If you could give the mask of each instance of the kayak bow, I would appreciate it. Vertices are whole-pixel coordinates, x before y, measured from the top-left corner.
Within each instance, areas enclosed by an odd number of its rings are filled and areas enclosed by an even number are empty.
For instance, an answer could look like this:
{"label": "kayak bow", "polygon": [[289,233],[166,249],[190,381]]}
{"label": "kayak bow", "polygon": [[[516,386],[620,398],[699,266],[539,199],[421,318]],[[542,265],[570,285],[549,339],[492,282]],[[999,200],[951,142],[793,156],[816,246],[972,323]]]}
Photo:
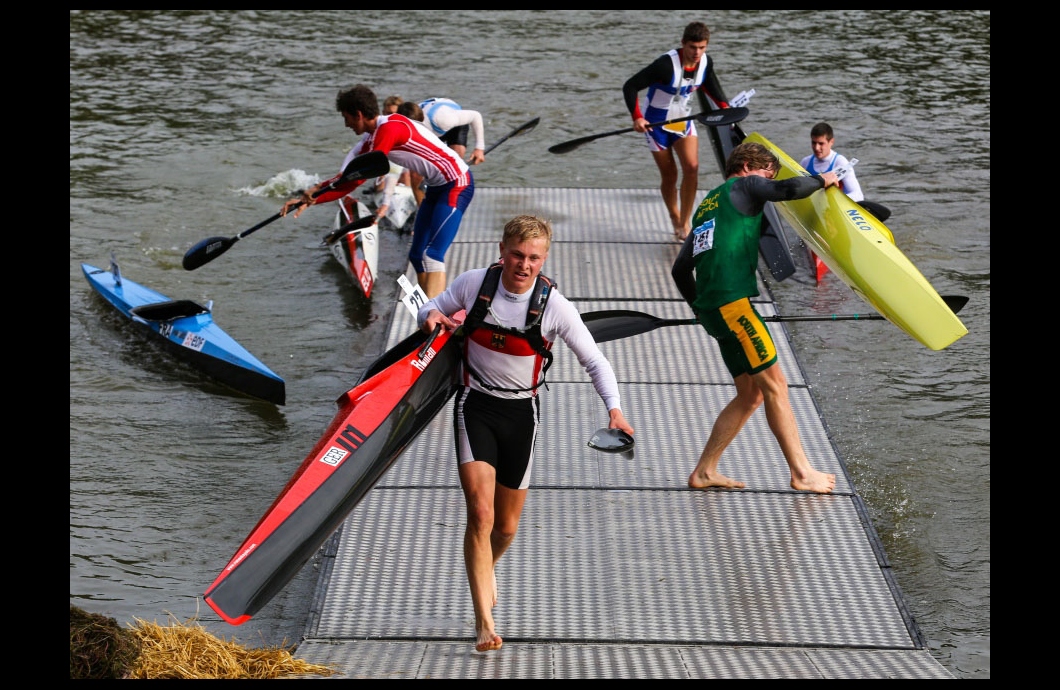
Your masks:
{"label": "kayak bow", "polygon": [[336,400],[340,408],[323,435],[204,595],[207,604],[231,625],[241,625],[266,605],[296,574],[437,414],[456,390],[456,371],[460,358],[459,338],[447,330],[428,337],[418,330],[375,361],[362,375],[359,383]]}
{"label": "kayak bow", "polygon": [[[941,350],[967,334],[968,330],[928,281],[894,243],[892,234],[884,224],[860,207],[837,187],[816,191],[807,198],[776,203],[780,212],[816,255],[857,294],[892,323],[930,349]],[[777,156],[782,166],[775,179],[810,175],[787,154],[759,133],[747,135],[746,140],[763,144]]]}

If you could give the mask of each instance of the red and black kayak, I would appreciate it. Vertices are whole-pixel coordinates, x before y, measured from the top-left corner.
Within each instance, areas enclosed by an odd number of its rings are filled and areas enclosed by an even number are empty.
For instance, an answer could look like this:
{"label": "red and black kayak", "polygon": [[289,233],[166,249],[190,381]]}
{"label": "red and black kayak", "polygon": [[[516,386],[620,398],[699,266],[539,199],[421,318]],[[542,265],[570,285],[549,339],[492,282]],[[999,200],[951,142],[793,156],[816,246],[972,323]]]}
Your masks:
{"label": "red and black kayak", "polygon": [[456,371],[461,357],[459,339],[452,331],[436,331],[431,337],[417,331],[377,359],[362,375],[359,382],[337,400],[339,410],[321,438],[204,595],[205,602],[227,622],[238,626],[251,618],[283,588],[340,525],[359,502],[438,413],[456,390]]}

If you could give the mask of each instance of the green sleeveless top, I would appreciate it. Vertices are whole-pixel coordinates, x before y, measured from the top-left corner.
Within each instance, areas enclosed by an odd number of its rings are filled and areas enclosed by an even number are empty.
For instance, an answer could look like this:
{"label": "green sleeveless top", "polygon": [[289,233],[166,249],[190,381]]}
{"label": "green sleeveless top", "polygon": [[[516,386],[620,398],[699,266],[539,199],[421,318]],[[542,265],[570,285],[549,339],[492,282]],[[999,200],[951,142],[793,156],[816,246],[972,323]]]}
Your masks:
{"label": "green sleeveless top", "polygon": [[741,177],[734,177],[709,192],[696,210],[692,221],[693,253],[695,264],[697,298],[693,305],[696,312],[712,310],[739,299],[759,295],[757,279],[758,254],[761,220],[761,214],[746,216],[733,207],[730,197],[731,187]]}

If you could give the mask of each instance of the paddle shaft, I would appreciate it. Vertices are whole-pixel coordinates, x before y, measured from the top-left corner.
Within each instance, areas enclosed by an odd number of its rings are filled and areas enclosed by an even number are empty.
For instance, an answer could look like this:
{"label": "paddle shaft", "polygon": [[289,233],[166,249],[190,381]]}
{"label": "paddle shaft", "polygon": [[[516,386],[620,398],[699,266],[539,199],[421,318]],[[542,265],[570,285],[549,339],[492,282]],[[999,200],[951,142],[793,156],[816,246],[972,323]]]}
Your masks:
{"label": "paddle shaft", "polygon": [[[733,124],[746,118],[749,113],[748,108],[728,108],[708,113],[701,113],[659,122],[649,123],[648,127],[653,128],[687,121],[695,119],[704,125],[713,126],[719,126]],[[575,149],[586,143],[602,138],[636,131],[635,126],[608,132],[586,136],[555,145],[548,149],[550,153],[561,154],[566,153]]]}
{"label": "paddle shaft", "polygon": [[484,151],[484,155],[487,155],[502,143],[515,136],[521,135],[534,129],[540,121],[540,117],[536,117],[520,126],[491,145]]}
{"label": "paddle shaft", "polygon": [[[231,238],[213,237],[202,240],[186,252],[182,264],[185,270],[193,270],[213,260],[229,249],[239,240],[284,216],[281,210],[267,219]],[[355,179],[365,179],[385,174],[390,170],[389,161],[385,154],[379,151],[373,151],[357,157],[345,168],[341,177],[313,193],[312,198],[316,199],[321,195]]]}
{"label": "paddle shaft", "polygon": [[[582,318],[597,342],[604,342],[649,332],[662,327],[681,325],[694,325],[700,323],[696,318],[678,319],[663,319],[649,314],[627,310],[605,310],[582,313]],[[796,316],[770,315],[761,317],[764,322],[852,321],[887,320],[881,315],[876,313],[862,314],[802,315]],[[964,296],[942,296],[943,300],[954,313],[960,311],[969,299]]]}
{"label": "paddle shaft", "polygon": [[[788,322],[811,321],[838,321],[851,320],[855,321],[874,320],[886,320],[882,315],[874,313],[868,314],[837,314],[816,316],[812,315],[787,316],[775,315],[762,316],[761,320],[765,322]],[[693,318],[685,319],[660,319],[651,323],[651,330],[661,327],[681,325],[694,325],[699,323],[699,319]]]}
{"label": "paddle shaft", "polygon": [[427,352],[434,341],[439,335],[441,332],[442,326],[439,322],[435,327],[422,346],[417,352],[417,359],[422,361]]}

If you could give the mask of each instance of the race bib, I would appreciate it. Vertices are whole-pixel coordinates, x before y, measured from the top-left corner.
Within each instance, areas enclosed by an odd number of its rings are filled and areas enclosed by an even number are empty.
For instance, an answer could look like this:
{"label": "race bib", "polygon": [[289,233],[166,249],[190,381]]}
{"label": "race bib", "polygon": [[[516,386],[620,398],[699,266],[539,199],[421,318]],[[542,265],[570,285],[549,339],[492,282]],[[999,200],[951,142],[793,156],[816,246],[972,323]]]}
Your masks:
{"label": "race bib", "polygon": [[715,227],[715,219],[712,218],[693,229],[693,245],[692,249],[693,257],[705,251],[712,249],[713,245],[713,238]]}
{"label": "race bib", "polygon": [[400,275],[397,280],[400,286],[406,294],[401,300],[405,305],[415,319],[418,314],[419,308],[425,304],[428,300],[425,294],[419,285],[412,285],[405,275]]}

